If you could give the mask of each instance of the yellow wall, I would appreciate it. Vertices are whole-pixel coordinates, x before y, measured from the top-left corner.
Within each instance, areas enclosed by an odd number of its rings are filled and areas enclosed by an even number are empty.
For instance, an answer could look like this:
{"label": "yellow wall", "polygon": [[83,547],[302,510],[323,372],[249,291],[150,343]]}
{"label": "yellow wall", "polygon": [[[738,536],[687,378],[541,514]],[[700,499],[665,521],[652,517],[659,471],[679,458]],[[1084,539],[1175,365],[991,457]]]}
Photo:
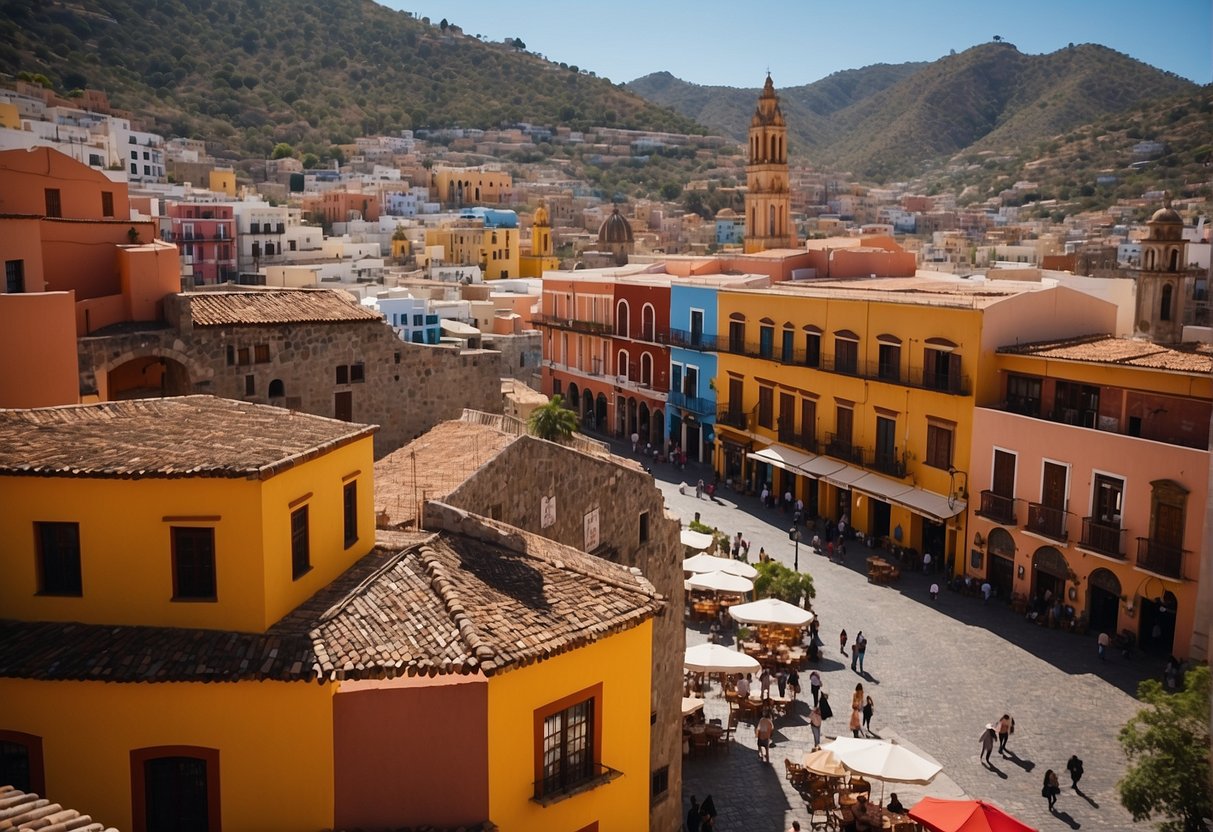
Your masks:
{"label": "yellow wall", "polygon": [[[755,449],[778,441],[780,392],[795,394],[795,428],[799,435],[801,391],[817,394],[816,440],[822,453],[829,434],[836,432],[837,398],[853,403],[852,444],[870,451],[876,448],[877,415],[896,414],[896,448],[906,461],[907,483],[945,496],[953,483],[947,471],[926,465],[928,416],[955,422],[951,464],[958,470],[968,470],[974,399],[901,384],[854,377],[779,361],[784,322],[794,324],[797,356],[803,355],[805,324],[821,328],[822,367],[831,367],[836,350],[834,331],[849,330],[860,336],[857,352],[860,368],[876,366],[879,355],[878,335],[888,334],[901,338],[901,378],[922,372],[925,339],[938,336],[955,342],[961,359],[961,374],[973,382],[978,376],[982,312],[965,308],[916,306],[868,300],[804,297],[794,292],[719,292],[717,329],[722,339],[728,339],[730,314],[745,314],[747,350],[757,352],[762,318],[774,320],[774,361],[719,352],[716,392],[721,405],[727,403],[730,371],[744,375],[744,413],[753,413],[759,402],[759,378],[775,383],[772,428],[754,427],[759,439]],[[903,526],[905,545],[918,546],[909,511],[893,506],[890,527]],[[852,524],[866,531],[868,498],[853,501]],[[821,484],[819,510],[832,516],[835,496],[831,487]]]}
{"label": "yellow wall", "polygon": [[209,190],[216,192],[221,192],[233,198],[236,196],[236,176],[234,170],[224,170],[214,169],[209,172]]}
{"label": "yellow wall", "polygon": [[[504,832],[531,830],[578,830],[597,820],[599,832],[636,832],[648,829],[649,803],[650,688],[652,636],[651,621],[640,626],[548,660],[490,678],[488,687],[489,761],[489,817]],[[532,801],[534,774],[534,710],[598,683],[602,682],[602,701],[597,705],[602,723],[602,764],[623,772],[623,776],[599,787],[545,807]]]}
{"label": "yellow wall", "polygon": [[[373,546],[373,505],[371,497],[372,441],[367,437],[266,480],[199,478],[133,480],[53,477],[0,477],[0,499],[7,509],[0,513],[0,538],[8,542],[1,557],[7,579],[0,582],[0,607],[8,617],[31,620],[81,621],[86,623],[172,626],[262,631],[333,578]],[[83,597],[37,596],[34,525],[37,521],[78,522],[80,530]],[[171,526],[212,526],[215,530],[217,601],[172,601]],[[311,571],[297,581],[292,581],[288,503],[310,492]],[[342,542],[341,477],[359,469],[359,542],[346,551]],[[164,521],[163,517],[187,517],[200,519]]]}
{"label": "yellow wall", "polygon": [[17,130],[21,129],[19,110],[15,104],[0,102],[0,128]]}
{"label": "yellow wall", "polygon": [[74,806],[118,829],[132,830],[130,751],[159,745],[187,745],[218,749],[222,827],[229,830],[316,830],[332,827],[334,812],[333,793],[332,686],[302,682],[156,683],[45,682],[0,678],[0,728],[42,736],[47,792],[64,805]]}
{"label": "yellow wall", "polygon": [[496,229],[455,225],[426,231],[425,246],[443,246],[445,264],[480,265],[486,280],[519,277],[519,231],[515,229]]}

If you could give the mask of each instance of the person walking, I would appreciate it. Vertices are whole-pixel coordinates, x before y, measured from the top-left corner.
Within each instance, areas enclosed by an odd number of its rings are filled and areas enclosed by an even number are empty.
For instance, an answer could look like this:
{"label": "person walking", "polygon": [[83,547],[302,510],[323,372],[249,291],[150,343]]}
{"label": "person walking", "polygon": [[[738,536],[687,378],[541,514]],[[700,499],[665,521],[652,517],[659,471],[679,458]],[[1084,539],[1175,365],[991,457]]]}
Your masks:
{"label": "person walking", "polygon": [[1101,661],[1106,661],[1106,654],[1108,646],[1110,646],[1110,638],[1108,632],[1101,632],[1098,637],[1097,642],[1097,650],[1098,656]]}
{"label": "person walking", "polygon": [[822,685],[822,680],[818,671],[815,669],[810,672],[809,679],[811,693],[814,707],[817,707]]}
{"label": "person walking", "polygon": [[704,490],[704,482],[702,478],[700,478],[697,483],[696,488],[696,495],[697,499],[702,499],[703,494]]}
{"label": "person walking", "polygon": [[769,750],[774,729],[773,722],[770,715],[770,708],[763,710],[763,714],[755,729],[760,759],[766,762],[770,763]]}
{"label": "person walking", "polygon": [[[635,454],[637,450],[638,446],[639,436],[637,432],[633,432],[630,436],[632,447],[632,453]],[[694,803],[694,799],[692,796],[692,800]]]}
{"label": "person walking", "polygon": [[732,555],[733,559],[739,559],[741,550],[742,540],[742,532],[738,531],[732,543]]}
{"label": "person walking", "polygon": [[929,591],[932,601],[937,601],[940,589],[938,583],[933,583],[930,586]]}
{"label": "person walking", "polygon": [[1077,755],[1072,755],[1067,763],[1066,768],[1070,775],[1072,782],[1072,789],[1078,792],[1078,784],[1084,773],[1083,762]]}
{"label": "person walking", "polygon": [[874,736],[871,730],[870,725],[874,710],[874,703],[871,696],[867,694],[862,711],[862,721],[864,732],[870,736]]}
{"label": "person walking", "polygon": [[866,648],[867,640],[862,631],[858,631],[853,648],[852,655],[853,660],[852,665],[853,671],[857,662],[858,668],[858,673],[864,674],[864,660],[866,653]]}
{"label": "person walking", "polygon": [[929,551],[928,552],[924,552],[922,560],[922,570],[924,574],[928,574],[932,571],[931,567],[932,563],[932,557]]}
{"label": "person walking", "polygon": [[862,683],[858,683],[853,694],[851,705],[853,709],[862,709],[864,702],[864,691]]}
{"label": "person walking", "polygon": [[788,675],[786,669],[780,668],[776,675],[776,684],[779,696],[781,699],[785,699],[788,680]]}
{"label": "person walking", "polygon": [[770,698],[770,690],[772,682],[772,676],[769,669],[764,667],[759,677],[761,697],[764,701]]}
{"label": "person walking", "polygon": [[980,738],[980,744],[981,752],[979,756],[982,764],[993,768],[990,759],[994,746],[997,734],[994,724],[987,724]]}
{"label": "person walking", "polygon": [[824,690],[820,694],[818,706],[823,720],[832,718],[833,712],[828,700],[828,695]]}
{"label": "person walking", "polygon": [[691,794],[690,805],[686,818],[686,828],[687,832],[699,832],[701,811],[700,806],[695,796]]}
{"label": "person walking", "polygon": [[787,679],[788,687],[791,693],[791,700],[795,702],[801,690],[799,675],[797,669],[794,667],[789,673]]}
{"label": "person walking", "polygon": [[853,738],[861,738],[861,733],[862,715],[861,708],[855,707],[853,702],[851,714],[848,726],[853,733]]}
{"label": "person walking", "polygon": [[814,742],[812,750],[816,750],[820,747],[821,737],[821,727],[823,718],[820,707],[815,705],[811,711],[809,720]]}
{"label": "person walking", "polygon": [[840,651],[843,655],[847,655],[846,647],[848,640],[848,636],[845,628],[841,630],[839,638],[840,638]]}
{"label": "person walking", "polygon": [[1010,735],[1014,730],[1014,719],[1007,714],[1003,714],[998,723],[999,750],[1000,754],[1005,756],[1007,742]]}
{"label": "person walking", "polygon": [[1045,772],[1042,789],[1042,796],[1047,799],[1049,811],[1053,812],[1060,790],[1059,782],[1054,770],[1050,769]]}

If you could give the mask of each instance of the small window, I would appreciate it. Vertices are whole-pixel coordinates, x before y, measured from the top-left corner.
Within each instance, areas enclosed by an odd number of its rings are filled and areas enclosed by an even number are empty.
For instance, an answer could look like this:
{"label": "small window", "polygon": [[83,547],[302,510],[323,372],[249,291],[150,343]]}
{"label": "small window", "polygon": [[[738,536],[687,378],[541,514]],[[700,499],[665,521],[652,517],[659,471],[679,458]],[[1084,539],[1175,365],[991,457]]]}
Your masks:
{"label": "small window", "polygon": [[109,191],[101,191],[102,211],[103,217],[114,218],[114,209],[113,192]]}
{"label": "small window", "polygon": [[217,601],[214,535],[214,528],[180,527],[171,527],[173,568],[173,600],[178,601],[200,600]]}
{"label": "small window", "polygon": [[231,366],[235,365],[236,357],[235,346],[229,345],[226,349],[226,357],[227,365]]}
{"label": "small window", "polygon": [[667,794],[669,787],[669,765],[660,768],[653,772],[651,784],[651,803],[657,803]]}
{"label": "small window", "polygon": [[767,428],[773,428],[774,410],[774,392],[772,387],[766,386],[760,386],[759,391],[758,414],[757,418],[759,426]]}
{"label": "small window", "polygon": [[340,365],[336,367],[336,384],[349,384],[349,365]]}
{"label": "small window", "polygon": [[649,518],[650,516],[648,511],[640,512],[639,519],[639,543],[644,544],[649,540],[649,535],[650,531],[649,526]]}
{"label": "small window", "polygon": [[398,365],[401,361],[401,354],[398,350],[394,354],[394,363]]}
{"label": "small window", "polygon": [[0,730],[0,782],[14,787],[24,792],[45,795],[45,790],[42,739],[36,735],[13,731]]}
{"label": "small window", "polygon": [[259,364],[264,363],[268,363],[270,360],[270,352],[268,344],[259,344],[254,347],[254,361]]}
{"label": "small window", "polygon": [[250,351],[248,347],[243,347],[237,349],[237,363],[242,366],[247,365],[251,363],[250,355]]}
{"label": "small window", "polygon": [[794,361],[794,348],[795,332],[792,328],[783,329],[782,338],[781,362],[788,365]]}
{"label": "small window", "polygon": [[284,382],[279,379],[275,379],[270,382],[268,390],[268,397],[272,399],[277,398],[285,397],[285,389]]}
{"label": "small window", "polygon": [[47,217],[58,218],[62,217],[61,198],[60,190],[56,188],[47,188],[45,191],[45,205]]}
{"label": "small window", "polygon": [[291,534],[292,574],[294,579],[298,579],[311,570],[309,540],[309,507],[305,505],[295,510],[291,515]]}
{"label": "small window", "polygon": [[136,163],[132,162],[130,165],[130,173],[137,175],[138,171],[138,167]]}
{"label": "small window", "polygon": [[5,262],[6,293],[12,294],[25,293],[24,267],[24,260],[9,260]]}
{"label": "small window", "polygon": [[537,781],[535,785],[535,797],[539,799],[566,792],[592,779],[596,773],[598,748],[596,742],[598,732],[595,696],[591,695],[560,710],[546,714],[541,710],[536,712],[536,740],[541,755],[537,762]]}
{"label": "small window", "polygon": [[256,382],[255,375],[251,374],[245,375],[245,396],[256,396]]}
{"label": "small window", "polygon": [[761,357],[765,359],[771,359],[773,356],[773,345],[774,327],[767,325],[761,325],[759,331],[759,352]]}
{"label": "small window", "polygon": [[358,541],[357,518],[358,507],[357,502],[357,481],[345,484],[343,491],[343,498],[344,542],[346,549]]}
{"label": "small window", "polygon": [[841,338],[835,338],[835,362],[834,369],[836,373],[855,374],[857,369],[858,342]]}
{"label": "small window", "polygon": [[365,381],[364,364],[360,363],[357,363],[350,366],[350,383],[361,383]]}
{"label": "small window", "polygon": [[936,468],[947,470],[951,467],[952,458],[953,431],[950,427],[934,424],[928,424],[927,435],[927,447],[925,463]]}
{"label": "small window", "polygon": [[182,746],[163,746],[153,748],[137,749],[130,752],[133,802],[133,827],[148,832],[180,832],[185,829],[194,832],[218,832],[220,825],[219,751],[212,749]]}
{"label": "small window", "polygon": [[82,582],[78,523],[68,522],[36,522],[34,526],[38,555],[38,593],[47,595],[82,596]]}

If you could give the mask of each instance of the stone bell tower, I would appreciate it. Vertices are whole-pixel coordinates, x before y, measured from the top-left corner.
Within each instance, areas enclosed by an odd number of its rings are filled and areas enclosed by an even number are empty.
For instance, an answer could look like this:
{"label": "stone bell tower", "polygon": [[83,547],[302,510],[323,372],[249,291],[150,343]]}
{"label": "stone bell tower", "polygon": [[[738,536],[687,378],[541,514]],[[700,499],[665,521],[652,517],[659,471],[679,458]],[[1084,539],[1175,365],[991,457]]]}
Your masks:
{"label": "stone bell tower", "polygon": [[745,203],[746,216],[744,249],[747,253],[776,248],[791,248],[796,246],[795,232],[790,222],[790,194],[786,144],[787,128],[775,92],[769,72],[750,125]]}
{"label": "stone bell tower", "polygon": [[1187,268],[1187,242],[1183,238],[1183,220],[1171,206],[1169,195],[1164,195],[1164,206],[1155,212],[1147,224],[1148,230],[1147,237],[1141,241],[1141,266],[1136,275],[1136,334],[1158,343],[1179,343],[1182,339],[1187,291],[1186,278],[1190,277]]}

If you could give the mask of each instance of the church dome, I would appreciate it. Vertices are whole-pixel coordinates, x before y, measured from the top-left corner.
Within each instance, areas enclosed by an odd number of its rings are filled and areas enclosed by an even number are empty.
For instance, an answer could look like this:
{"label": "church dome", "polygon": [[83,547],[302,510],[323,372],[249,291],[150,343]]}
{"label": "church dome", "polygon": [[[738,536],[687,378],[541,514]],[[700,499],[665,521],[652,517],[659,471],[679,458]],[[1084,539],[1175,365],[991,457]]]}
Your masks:
{"label": "church dome", "polygon": [[633,232],[629,222],[620,213],[616,205],[611,215],[601,224],[598,233],[598,245],[625,244],[630,244],[634,242]]}
{"label": "church dome", "polygon": [[716,219],[734,219],[737,217],[737,213],[730,208],[726,207],[717,212],[715,216]]}
{"label": "church dome", "polygon": [[1154,213],[1149,221],[1150,223],[1165,224],[1176,224],[1183,225],[1183,219],[1174,209],[1169,206],[1169,200],[1166,206],[1159,209]]}

